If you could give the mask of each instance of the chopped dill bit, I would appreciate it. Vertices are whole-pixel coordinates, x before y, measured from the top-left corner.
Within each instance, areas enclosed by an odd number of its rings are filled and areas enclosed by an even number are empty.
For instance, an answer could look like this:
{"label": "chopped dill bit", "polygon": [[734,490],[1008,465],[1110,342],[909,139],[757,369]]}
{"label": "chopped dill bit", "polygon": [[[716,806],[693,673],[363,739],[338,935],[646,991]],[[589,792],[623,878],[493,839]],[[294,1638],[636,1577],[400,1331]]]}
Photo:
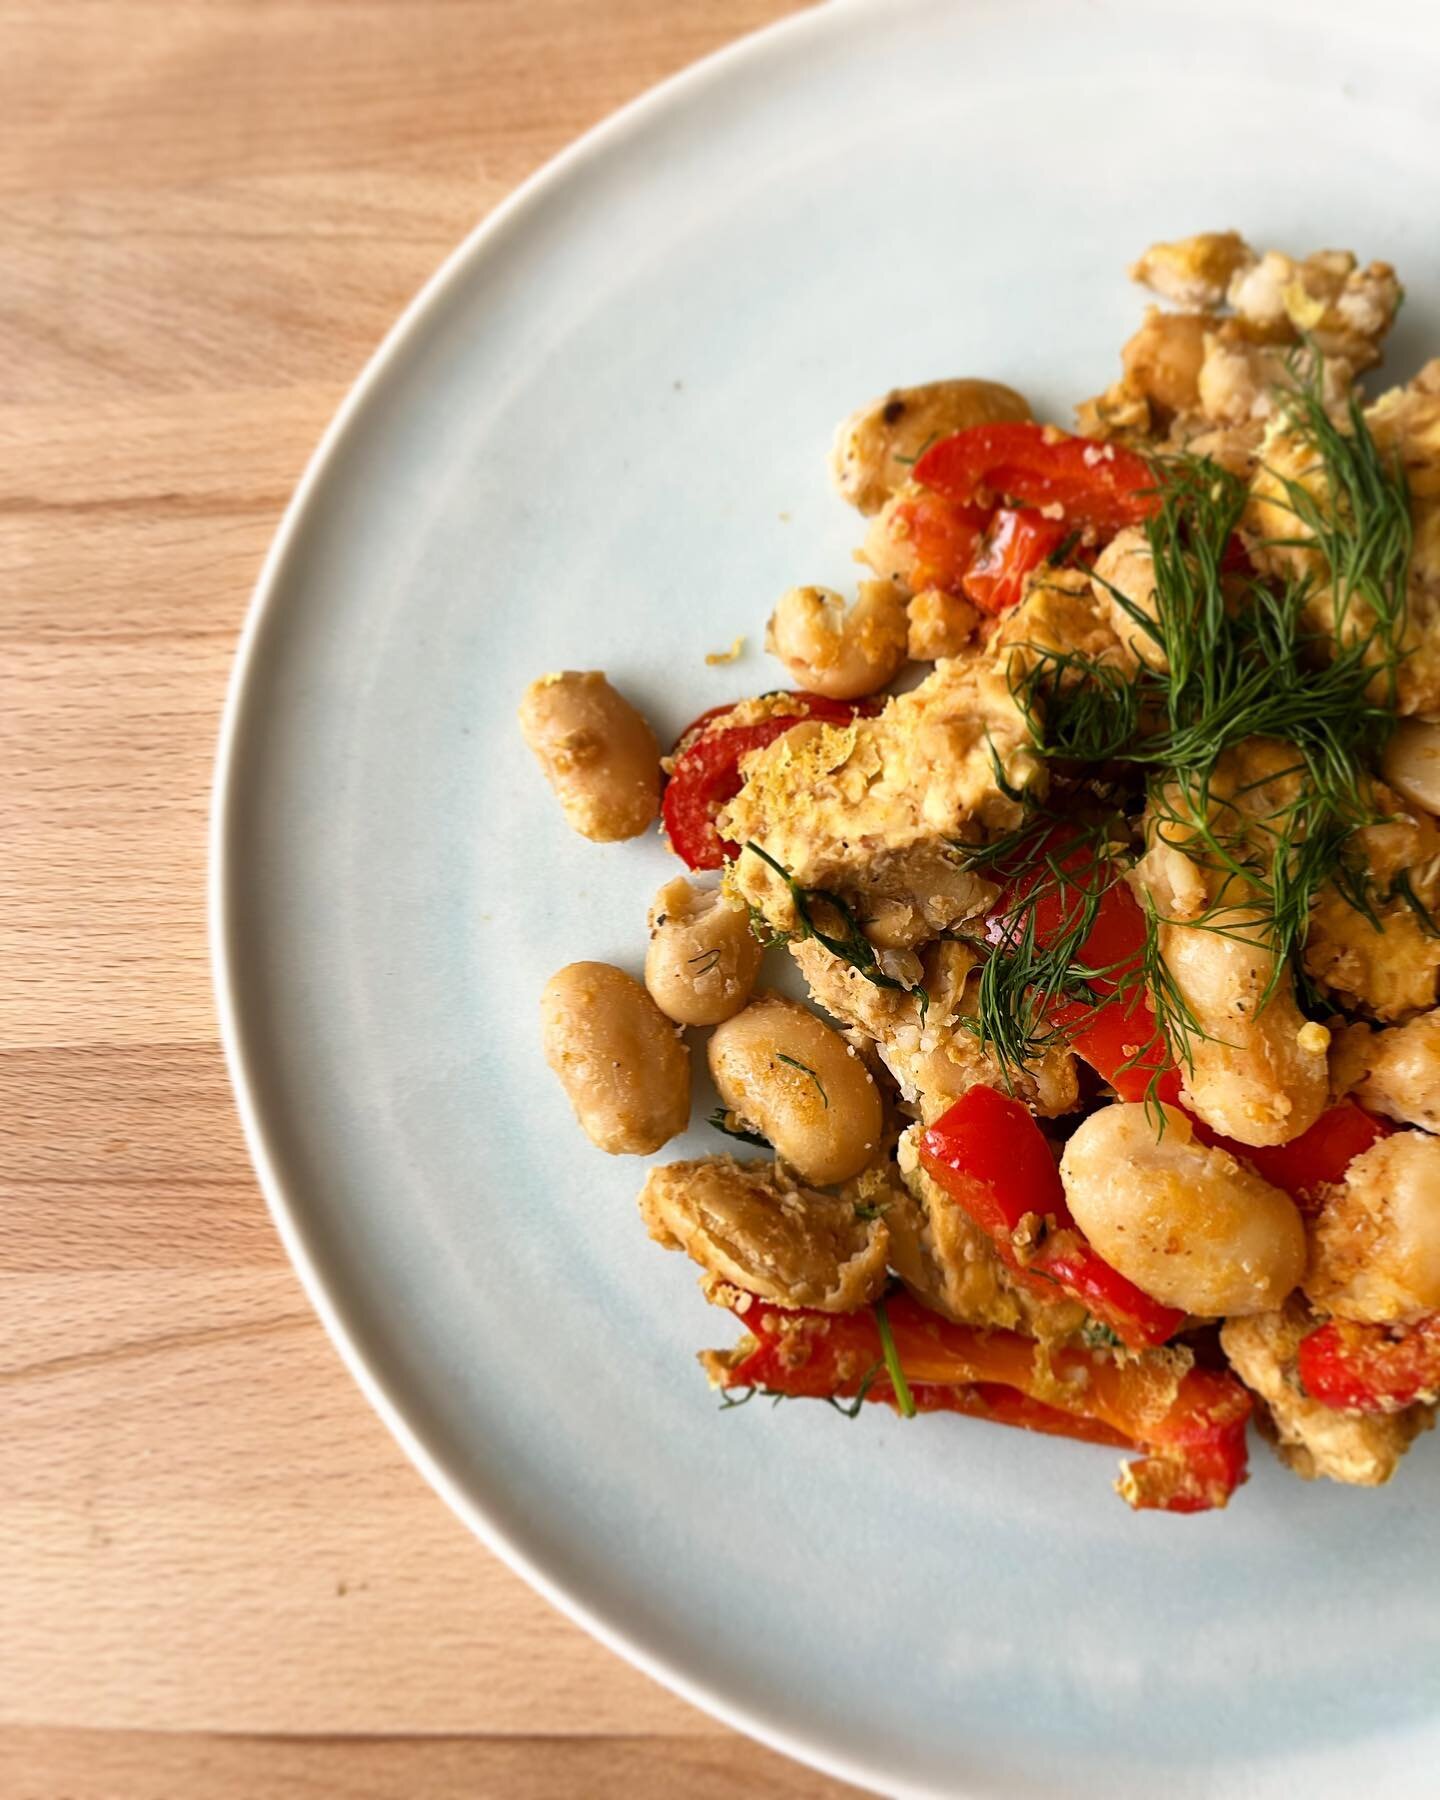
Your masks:
{"label": "chopped dill bit", "polygon": [[836,1395],[826,1396],[827,1404],[846,1418],[853,1420],[857,1418],[872,1386],[884,1369],[884,1362],[876,1362],[862,1378],[855,1395],[847,1401]]}
{"label": "chopped dill bit", "polygon": [[718,1404],[721,1411],[736,1409],[747,1404],[757,1396],[762,1390],[753,1386],[723,1390]]}
{"label": "chopped dill bit", "polygon": [[1082,1342],[1089,1348],[1097,1350],[1113,1350],[1122,1347],[1122,1341],[1112,1328],[1091,1316],[1080,1329],[1079,1335]]}
{"label": "chopped dill bit", "polygon": [[854,1206],[854,1214],[857,1220],[865,1222],[871,1222],[881,1217],[886,1209],[885,1204],[856,1202]]}
{"label": "chopped dill bit", "polygon": [[902,1367],[885,1305],[881,1299],[873,1302],[873,1311],[883,1350],[885,1367],[893,1388],[897,1405],[902,1416],[908,1419],[916,1417],[916,1407]]}
{"label": "chopped dill bit", "polygon": [[721,948],[717,946],[707,951],[702,951],[687,959],[687,966],[693,968],[697,977],[705,975],[713,971],[720,961],[722,956]]}
{"label": "chopped dill bit", "polygon": [[[928,1007],[928,995],[922,985],[910,988],[884,971],[869,940],[865,936],[850,907],[837,895],[825,889],[808,889],[801,886],[779,862],[753,840],[745,845],[780,877],[790,891],[800,928],[793,936],[801,941],[813,939],[878,987],[916,995],[923,1011]],[[823,907],[833,913],[845,931],[843,936],[823,930],[816,922],[815,910]]]}
{"label": "chopped dill bit", "polygon": [[914,455],[910,456],[897,454],[891,459],[898,464],[912,468],[939,439],[940,433],[932,432],[921,445]]}
{"label": "chopped dill bit", "polygon": [[736,1140],[769,1150],[773,1149],[770,1141],[760,1134],[746,1127],[733,1112],[721,1107],[712,1112],[708,1121],[712,1128]]}
{"label": "chopped dill bit", "polygon": [[816,1072],[804,1063],[784,1052],[776,1052],[775,1060],[794,1068],[810,1078],[819,1092],[825,1109],[829,1110],[828,1096]]}
{"label": "chopped dill bit", "polygon": [[1016,1071],[1043,1054],[1065,1033],[1052,1020],[1056,1008],[1065,1007],[1068,1032],[1082,1027],[1100,1008],[1120,1000],[1133,1005],[1149,972],[1144,960],[1102,965],[1086,961],[1084,948],[1098,921],[1108,892],[1125,878],[1115,840],[1124,823],[1108,817],[1090,824],[1041,811],[994,846],[978,846],[966,866],[983,866],[1000,879],[1015,881],[1012,911],[990,922],[991,950],[980,971],[974,1013],[962,1013],[956,1022],[992,1051],[1011,1090]]}
{"label": "chopped dill bit", "polygon": [[1083,538],[1083,531],[1077,528],[1070,531],[1049,555],[1045,560],[1050,567],[1060,567]]}
{"label": "chopped dill bit", "polygon": [[765,917],[761,909],[751,904],[747,904],[748,920],[750,933],[763,948],[769,948],[787,941],[789,935],[774,928]]}
{"label": "chopped dill bit", "polygon": [[1415,916],[1423,933],[1431,937],[1440,937],[1440,921],[1414,890],[1409,870],[1403,870],[1394,877],[1390,885],[1389,897],[1401,899]]}

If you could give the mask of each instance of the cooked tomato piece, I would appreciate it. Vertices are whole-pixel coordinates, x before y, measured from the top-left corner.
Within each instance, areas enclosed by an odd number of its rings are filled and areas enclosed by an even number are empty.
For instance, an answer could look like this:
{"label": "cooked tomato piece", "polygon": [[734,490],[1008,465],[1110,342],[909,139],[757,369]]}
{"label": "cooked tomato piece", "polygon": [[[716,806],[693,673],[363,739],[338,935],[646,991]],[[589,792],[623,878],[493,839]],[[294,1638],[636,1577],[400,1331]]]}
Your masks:
{"label": "cooked tomato piece", "polygon": [[974,426],[937,442],[920,457],[913,472],[916,482],[958,505],[982,505],[987,497],[1017,501],[1036,508],[1060,508],[1065,529],[1089,526],[1109,532],[1151,517],[1158,509],[1154,472],[1143,458],[1112,443],[1062,434],[1035,423],[998,423]]}
{"label": "cooked tomato piece", "polygon": [[963,593],[985,612],[997,615],[1016,604],[1023,594],[1026,577],[1043,564],[1062,544],[1073,530],[1062,521],[1051,520],[1033,509],[998,509],[962,580]]}

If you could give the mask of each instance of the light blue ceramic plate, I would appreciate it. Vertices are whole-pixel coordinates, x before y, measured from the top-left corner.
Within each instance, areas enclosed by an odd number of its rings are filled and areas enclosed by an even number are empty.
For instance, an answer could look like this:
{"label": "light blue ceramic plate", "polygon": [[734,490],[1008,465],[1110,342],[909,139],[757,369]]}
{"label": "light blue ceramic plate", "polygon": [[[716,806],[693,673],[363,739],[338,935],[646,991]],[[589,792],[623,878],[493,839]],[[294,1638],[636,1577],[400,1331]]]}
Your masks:
{"label": "light blue ceramic plate", "polygon": [[[672,866],[658,839],[600,849],[566,829],[513,724],[525,682],[553,666],[606,667],[666,735],[702,708],[776,680],[756,645],[765,613],[788,584],[848,580],[856,520],[829,494],[822,459],[836,417],[888,385],[959,372],[1011,381],[1056,416],[1110,380],[1141,303],[1123,268],[1154,237],[1235,224],[1259,244],[1350,246],[1397,263],[1411,290],[1391,362],[1403,374],[1440,345],[1440,42],[1429,6],[1225,0],[916,0],[825,6],[699,67],[617,118],[540,175],[461,249],[407,314],[348,401],[297,496],[259,586],[224,733],[215,842],[215,938],[224,1026],[254,1155],[287,1247],[354,1374],[430,1480],[485,1541],[606,1642],[705,1708],[798,1757],[893,1794],[1342,1796],[1440,1792],[1440,1446],[1422,1445],[1390,1492],[1301,1486],[1258,1449],[1256,1476],[1224,1516],[1131,1516],[1110,1492],[1113,1454],[944,1419],[906,1426],[880,1410],[851,1425],[823,1407],[717,1411],[693,1355],[734,1332],[700,1301],[689,1265],[648,1243],[633,1204],[643,1170],[584,1142],[539,1054],[535,999],[552,969],[579,956],[637,964],[648,898]],[[752,650],[728,669],[702,660],[743,630]],[[668,1155],[714,1148],[703,1127]]]}

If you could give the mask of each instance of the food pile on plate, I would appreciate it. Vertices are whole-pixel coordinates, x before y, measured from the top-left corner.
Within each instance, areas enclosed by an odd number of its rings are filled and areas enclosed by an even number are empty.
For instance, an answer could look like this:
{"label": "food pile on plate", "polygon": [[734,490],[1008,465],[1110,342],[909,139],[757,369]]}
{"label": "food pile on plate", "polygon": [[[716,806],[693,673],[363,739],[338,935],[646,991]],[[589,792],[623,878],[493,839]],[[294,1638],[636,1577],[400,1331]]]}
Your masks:
{"label": "food pile on plate", "polygon": [[[1250,1417],[1296,1473],[1373,1486],[1389,1479],[1440,1398],[1440,359],[1371,401],[1361,391],[1403,296],[1391,267],[1328,251],[1298,260],[1219,232],[1150,248],[1131,273],[1161,298],[1123,349],[1121,379],[1079,408],[1077,434],[1035,420],[1021,393],[986,379],[944,380],[888,394],[841,424],[830,464],[836,488],[866,519],[857,596],[800,586],[779,598],[766,635],[787,686],[704,713],[663,758],[650,727],[600,673],[544,675],[525,695],[521,724],[574,828],[602,842],[662,828],[685,869],[653,898],[643,978],[595,961],[562,968],[541,1001],[546,1052],[587,1134],[610,1154],[650,1155],[689,1125],[691,1033],[701,1031],[719,1105],[715,1155],[650,1167],[639,1206],[652,1238],[700,1264],[707,1296],[739,1321],[740,1341],[701,1360],[727,1406],[757,1394],[970,1416],[1127,1450],[1118,1490],[1132,1506],[1186,1512],[1223,1506],[1244,1477]],[[763,968],[783,956],[803,978],[811,1007],[766,987]]]}

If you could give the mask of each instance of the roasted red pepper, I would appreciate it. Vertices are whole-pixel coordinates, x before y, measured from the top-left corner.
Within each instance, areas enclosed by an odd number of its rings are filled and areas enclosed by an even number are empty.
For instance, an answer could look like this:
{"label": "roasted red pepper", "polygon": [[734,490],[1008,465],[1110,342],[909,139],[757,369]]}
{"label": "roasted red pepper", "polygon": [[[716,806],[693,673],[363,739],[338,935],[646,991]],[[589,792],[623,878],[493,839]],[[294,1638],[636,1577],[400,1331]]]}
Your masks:
{"label": "roasted red pepper", "polygon": [[1065,1044],[1094,1068],[1127,1101],[1155,1098],[1167,1103],[1178,1103],[1182,1080],[1149,1006],[1145,983],[1138,979],[1148,935],[1143,911],[1113,862],[1057,827],[1030,853],[1024,869],[1007,882],[987,925],[988,940],[999,948],[1015,942],[1032,915],[1035,941],[1044,948],[1077,925],[1093,899],[1094,919],[1075,953],[1074,962],[1092,972],[1088,982],[1098,1005],[1078,999],[1054,1003],[1047,1009],[1046,1020],[1064,1033]]}
{"label": "roasted red pepper", "polygon": [[983,505],[986,499],[1008,499],[1039,508],[1060,509],[1065,529],[1090,526],[1102,531],[1114,531],[1152,516],[1158,509],[1155,475],[1144,459],[1112,443],[1060,434],[1052,428],[1030,423],[996,423],[971,427],[933,445],[918,459],[913,472],[916,482],[958,505]]}
{"label": "roasted red pepper", "polygon": [[971,1089],[919,1137],[919,1155],[925,1170],[954,1202],[988,1234],[1007,1267],[1033,1291],[1057,1298],[1056,1289],[1079,1300],[1130,1348],[1154,1347],[1174,1335],[1187,1315],[1151,1299],[1098,1255],[1076,1228],[1050,1148],[1025,1105],[985,1086]]}
{"label": "roasted red pepper", "polygon": [[964,594],[981,609],[996,616],[1021,600],[1027,576],[1046,562],[1072,532],[1063,521],[1050,520],[1034,509],[1001,508],[996,512],[961,581]]}
{"label": "roasted red pepper", "polygon": [[768,744],[807,718],[847,725],[857,713],[872,713],[878,709],[867,703],[856,705],[802,692],[786,696],[797,704],[796,712],[773,715],[748,724],[728,725],[724,721],[734,713],[734,705],[715,708],[695,719],[677,741],[672,771],[662,798],[662,816],[665,831],[676,854],[692,869],[716,869],[740,848],[721,839],[714,820],[744,784],[739,762],[748,754]]}
{"label": "roasted red pepper", "polygon": [[1051,1019],[1064,1029],[1066,1044],[1108,1082],[1123,1101],[1140,1102],[1153,1099],[1172,1106],[1180,1103],[1182,1076],[1161,1035],[1143,989],[1137,988],[1133,994],[1088,1011],[1074,1002],[1076,1017],[1067,1025],[1065,1008],[1051,1008]]}
{"label": "roasted red pepper", "polygon": [[1342,1181],[1350,1162],[1396,1129],[1388,1121],[1369,1113],[1352,1100],[1344,1099],[1327,1109],[1305,1133],[1285,1144],[1265,1147],[1252,1147],[1225,1141],[1225,1147],[1248,1160],[1263,1178],[1289,1194],[1307,1213],[1317,1210],[1321,1188]]}
{"label": "roasted red pepper", "polygon": [[[1108,1354],[1076,1348],[1053,1349],[1038,1361],[1036,1342],[1018,1333],[953,1324],[904,1295],[896,1295],[885,1304],[897,1359],[917,1411],[951,1410],[1035,1430],[1141,1451],[1141,1459],[1129,1465],[1119,1489],[1133,1507],[1188,1513],[1222,1506],[1246,1476],[1245,1430],[1253,1403],[1243,1386],[1228,1373],[1191,1369],[1164,1403],[1173,1376],[1163,1364],[1143,1357],[1121,1363]],[[789,1310],[752,1298],[734,1309],[754,1342],[723,1362],[726,1389],[756,1388],[797,1397],[855,1398],[895,1403],[873,1309],[842,1315]]]}
{"label": "roasted red pepper", "polygon": [[1407,1328],[1389,1327],[1333,1320],[1306,1337],[1300,1344],[1297,1358],[1300,1381],[1311,1398],[1336,1409],[1366,1413],[1389,1413],[1403,1409],[1418,1400],[1440,1398],[1440,1316],[1432,1315]]}
{"label": "roasted red pepper", "polygon": [[886,516],[888,534],[906,546],[907,583],[914,592],[933,586],[957,594],[981,544],[989,515],[985,509],[955,503],[939,495],[923,491],[911,491],[895,499]]}

